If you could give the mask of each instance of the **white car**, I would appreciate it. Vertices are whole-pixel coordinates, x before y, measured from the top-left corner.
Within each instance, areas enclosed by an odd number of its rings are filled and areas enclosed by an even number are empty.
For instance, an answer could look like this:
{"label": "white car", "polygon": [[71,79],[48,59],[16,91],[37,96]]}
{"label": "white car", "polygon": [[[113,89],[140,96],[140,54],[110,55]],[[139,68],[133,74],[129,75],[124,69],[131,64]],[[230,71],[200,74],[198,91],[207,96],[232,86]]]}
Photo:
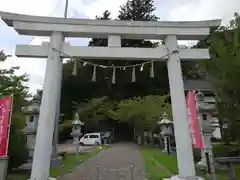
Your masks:
{"label": "white car", "polygon": [[88,133],[86,134],[80,139],[79,144],[83,146],[84,145],[100,145],[101,143],[101,133]]}

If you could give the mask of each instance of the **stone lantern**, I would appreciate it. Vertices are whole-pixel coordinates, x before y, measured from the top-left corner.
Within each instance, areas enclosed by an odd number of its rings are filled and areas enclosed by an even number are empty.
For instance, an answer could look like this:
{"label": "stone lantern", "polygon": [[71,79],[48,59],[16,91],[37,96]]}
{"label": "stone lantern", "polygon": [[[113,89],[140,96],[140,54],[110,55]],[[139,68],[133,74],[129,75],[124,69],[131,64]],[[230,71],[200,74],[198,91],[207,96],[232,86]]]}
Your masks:
{"label": "stone lantern", "polygon": [[23,130],[27,137],[27,144],[29,152],[29,160],[31,161],[32,159],[35,145],[37,129],[38,125],[39,114],[40,110],[40,101],[33,101],[29,106],[25,107],[22,108],[22,112],[23,112],[26,118],[26,121],[25,126]]}
{"label": "stone lantern", "polygon": [[163,136],[164,140],[164,150],[162,151],[170,153],[171,152],[170,139],[170,138],[173,134],[173,122],[167,118],[167,114],[165,112],[163,115],[163,119],[158,121],[159,126],[160,124],[161,135]]}
{"label": "stone lantern", "polygon": [[212,124],[209,120],[204,120],[206,121],[202,121],[202,131],[204,147],[204,154],[205,156],[201,158],[204,159],[203,164],[207,169],[208,173],[209,174],[211,175],[213,180],[215,180],[216,179],[215,174],[215,166],[214,162],[212,149],[211,138],[213,137],[213,133],[216,127],[216,126]]}
{"label": "stone lantern", "polygon": [[81,137],[82,133],[81,134],[81,129],[84,124],[84,122],[81,122],[79,119],[79,117],[78,113],[75,113],[75,117],[72,123],[73,127],[71,135],[73,138],[73,144],[76,144],[76,154],[78,154],[79,150],[79,138]]}
{"label": "stone lantern", "polygon": [[199,125],[201,129],[201,133],[203,142],[203,148],[201,151],[201,160],[197,163],[198,167],[202,167],[207,168],[208,174],[212,175],[212,179],[215,179],[215,168],[213,158],[212,148],[211,139],[213,137],[213,133],[215,129],[217,126],[212,123],[211,120],[211,114],[216,111],[216,107],[215,104],[210,103],[206,100],[205,99],[204,94],[200,92],[199,91],[196,95],[197,107],[198,113],[198,117]]}

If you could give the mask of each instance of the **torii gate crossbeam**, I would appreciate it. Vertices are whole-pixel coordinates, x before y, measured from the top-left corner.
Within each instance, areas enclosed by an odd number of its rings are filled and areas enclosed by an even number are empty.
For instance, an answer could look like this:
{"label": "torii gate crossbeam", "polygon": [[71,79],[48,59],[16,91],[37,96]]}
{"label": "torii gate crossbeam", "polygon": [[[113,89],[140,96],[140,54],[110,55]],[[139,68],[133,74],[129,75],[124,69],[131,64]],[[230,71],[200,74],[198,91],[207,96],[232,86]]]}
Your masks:
{"label": "torii gate crossbeam", "polygon": [[[220,20],[193,22],[142,22],[138,21],[134,22],[128,21],[102,20],[74,19],[69,19],[46,17],[32,16],[0,12],[1,19],[8,25],[12,26],[20,35],[51,36],[49,45],[35,46],[31,46],[21,45],[16,47],[16,55],[22,57],[48,57],[47,63],[42,102],[40,110],[40,115],[37,135],[31,176],[31,180],[45,180],[48,178],[52,145],[52,140],[54,128],[54,119],[56,112],[58,94],[61,84],[59,79],[61,79],[62,62],[61,58],[64,58],[64,53],[74,57],[83,57],[87,59],[102,59],[106,58],[116,60],[120,59],[135,60],[161,60],[160,56],[164,56],[166,52],[172,52],[178,50],[178,53],[168,54],[167,63],[174,124],[179,174],[175,179],[187,179],[190,177],[198,179],[195,175],[195,169],[190,135],[185,100],[184,88],[182,75],[180,59],[187,60],[196,60],[209,58],[209,53],[207,49],[180,49],[176,40],[197,40],[205,38],[210,32],[210,27],[215,27],[220,25]],[[108,47],[75,47],[64,44],[64,37],[87,37],[92,38],[96,37],[103,38],[108,38]],[[158,48],[121,48],[121,39],[164,39],[166,45]]]}

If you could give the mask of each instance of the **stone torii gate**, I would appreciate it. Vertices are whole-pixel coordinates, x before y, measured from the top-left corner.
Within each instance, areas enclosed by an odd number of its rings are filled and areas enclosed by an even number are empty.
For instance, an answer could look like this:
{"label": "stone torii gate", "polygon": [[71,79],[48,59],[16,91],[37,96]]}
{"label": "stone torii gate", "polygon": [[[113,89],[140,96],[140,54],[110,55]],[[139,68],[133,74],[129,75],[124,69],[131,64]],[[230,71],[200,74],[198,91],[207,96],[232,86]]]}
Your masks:
{"label": "stone torii gate", "polygon": [[[31,176],[31,180],[47,180],[49,172],[55,116],[58,103],[58,94],[61,88],[62,58],[69,58],[65,55],[87,59],[135,60],[151,60],[162,61],[167,58],[167,64],[174,123],[179,176],[174,177],[177,179],[187,179],[189,178],[198,179],[195,175],[195,169],[190,135],[185,100],[184,87],[181,68],[180,59],[186,61],[206,59],[210,59],[208,49],[179,49],[177,40],[199,40],[205,38],[210,33],[210,27],[216,27],[220,25],[221,21],[217,20],[193,22],[153,22],[102,20],[76,19],[69,19],[33,16],[0,12],[1,19],[8,25],[12,27],[21,35],[46,36],[50,36],[50,43],[39,45],[17,45],[16,50],[16,56],[21,57],[30,57],[47,58],[47,62],[42,101],[37,135]],[[108,47],[85,47],[73,46],[64,43],[64,37],[108,38]],[[157,48],[121,48],[121,39],[146,39],[165,40],[165,44]],[[162,59],[165,54],[170,54]]]}

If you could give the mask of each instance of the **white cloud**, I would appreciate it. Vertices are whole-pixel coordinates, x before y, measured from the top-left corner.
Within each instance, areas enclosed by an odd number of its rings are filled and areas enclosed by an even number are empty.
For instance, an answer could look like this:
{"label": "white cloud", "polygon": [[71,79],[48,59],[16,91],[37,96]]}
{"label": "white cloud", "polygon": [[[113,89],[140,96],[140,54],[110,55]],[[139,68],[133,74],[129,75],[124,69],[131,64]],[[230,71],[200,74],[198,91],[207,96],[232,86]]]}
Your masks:
{"label": "white cloud", "polygon": [[[10,0],[6,1],[4,0],[0,0],[1,5],[0,7],[0,11],[4,11],[9,12],[23,14],[43,16],[52,16],[63,17],[65,5],[65,0],[20,0],[22,1],[16,0]],[[0,64],[0,68],[8,68],[12,66],[20,66],[20,71],[19,69],[18,74],[26,73],[30,75],[30,80],[28,84],[30,86],[30,90],[34,93],[37,89],[42,88],[46,66],[46,60],[37,58],[23,58],[11,57],[5,62]],[[91,18],[95,18],[96,15],[101,15],[104,10],[108,9],[113,12],[113,16],[115,16],[118,10],[119,6],[127,0],[120,0],[116,2],[111,0],[93,0],[90,4],[88,0],[70,0],[68,10],[68,17],[73,17],[77,13],[80,15]],[[38,37],[33,40],[30,44],[34,45],[38,45],[47,39]],[[15,54],[8,51],[7,49],[7,54]],[[17,43],[13,43],[13,50],[16,44]],[[73,44],[76,44],[74,40]],[[82,42],[86,44],[86,41]],[[81,16],[77,18],[82,18]],[[108,4],[108,6],[105,5]]]}
{"label": "white cloud", "polygon": [[83,11],[85,15],[90,17],[90,18],[94,19],[96,15],[100,16],[105,10],[109,10],[112,14],[113,19],[114,18],[116,17],[119,10],[119,7],[127,2],[127,0],[95,0],[97,1],[93,1],[90,5],[89,3],[86,8],[83,9]]}
{"label": "white cloud", "polygon": [[[232,17],[234,12],[240,12],[240,5],[239,0],[170,0],[166,1],[160,0],[155,0],[156,9],[156,14],[163,20],[177,20],[181,21],[188,20],[206,20],[210,19],[223,18],[225,23]],[[64,8],[65,0],[4,0],[0,0],[0,11],[5,11],[9,12],[43,16],[55,16],[62,17],[64,13]],[[95,18],[96,15],[101,15],[105,10],[109,10],[112,14],[112,17],[115,18],[119,10],[119,6],[125,3],[128,0],[69,0],[68,17],[89,18]],[[19,73],[25,73],[30,74],[30,79],[29,84],[32,92],[39,88],[41,88],[43,83],[46,63],[45,59],[22,58],[18,58],[11,58],[7,61],[0,64],[0,68],[16,65],[21,67]],[[47,39],[38,37],[30,44],[41,44],[42,41]],[[18,42],[12,42],[12,50],[16,43]],[[11,53],[9,49],[5,49],[9,53]]]}
{"label": "white cloud", "polygon": [[[13,56],[11,57],[10,57],[5,61],[0,64],[0,69],[7,69],[13,66],[18,66],[21,68],[16,73],[20,75],[26,73],[30,75],[30,79],[28,83],[27,84],[30,88],[30,92],[33,93],[38,89],[41,89],[42,87],[45,71],[46,63],[46,59],[32,58],[18,58],[14,55],[15,50],[13,48],[13,52],[9,52],[6,54],[10,54]],[[32,45],[36,45],[40,44],[44,41],[49,41],[49,38],[40,38],[38,37],[33,39],[30,44]]]}
{"label": "white cloud", "polygon": [[193,20],[199,20],[218,19],[222,19],[224,24],[228,23],[228,21],[232,18],[234,13],[236,12],[240,12],[240,5],[239,0],[195,0],[191,1],[189,0],[189,3],[186,3],[182,5],[175,7],[169,10],[169,20],[178,20],[176,21],[184,20],[188,20],[186,21]]}
{"label": "white cloud", "polygon": [[[21,1],[15,0],[10,0],[6,1],[4,0],[0,0],[1,5],[0,10],[3,11],[15,13],[32,15],[47,16],[51,15],[56,16],[63,16],[64,10],[64,0],[22,0]],[[24,58],[10,57],[4,62],[0,64],[0,68],[8,68],[12,66],[21,66],[17,73],[18,74],[22,74],[26,73],[30,75],[30,79],[28,85],[30,88],[30,92],[33,93],[38,89],[42,88],[46,66],[46,59],[32,58]],[[29,43],[33,45],[38,45],[42,43],[42,41],[49,41],[49,38],[36,37]],[[81,2],[83,1],[77,0],[73,0],[76,1],[75,5],[81,7]],[[10,50],[6,50],[6,54],[14,54],[14,52],[7,52]],[[13,43],[13,50],[16,44],[17,43]],[[68,9],[71,9],[70,5]]]}
{"label": "white cloud", "polygon": [[49,14],[53,9],[59,1],[60,0],[40,0],[42,1],[36,0],[20,0],[22,1],[16,0],[0,0],[1,5],[0,10],[14,13],[26,14],[33,15],[38,15],[45,16]]}

